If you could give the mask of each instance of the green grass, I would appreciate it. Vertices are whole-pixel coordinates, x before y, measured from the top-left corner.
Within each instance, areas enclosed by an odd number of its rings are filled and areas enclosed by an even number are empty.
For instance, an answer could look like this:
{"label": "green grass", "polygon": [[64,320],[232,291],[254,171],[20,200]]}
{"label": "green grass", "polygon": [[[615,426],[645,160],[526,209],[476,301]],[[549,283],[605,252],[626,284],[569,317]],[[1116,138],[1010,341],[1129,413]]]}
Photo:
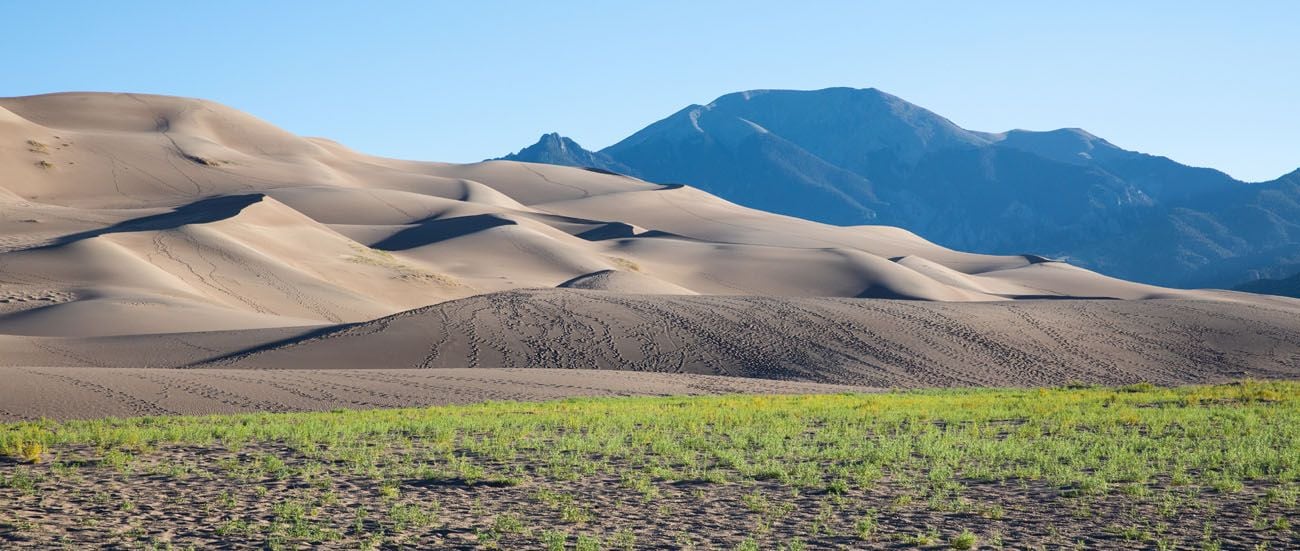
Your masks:
{"label": "green grass", "polygon": [[953,549],[964,550],[974,549],[978,542],[978,537],[973,533],[967,530],[963,530],[962,532],[952,538],[948,545]]}
{"label": "green grass", "polygon": [[[363,470],[376,464],[387,443],[421,441],[458,459],[440,475],[473,483],[512,474],[484,471],[484,463],[536,462],[557,478],[610,471],[612,462],[642,466],[669,480],[705,480],[717,469],[728,479],[776,479],[837,492],[897,471],[929,473],[927,484],[935,488],[958,478],[1047,480],[1080,494],[1105,493],[1118,484],[1142,483],[1179,472],[1194,482],[1230,492],[1248,480],[1295,481],[1300,472],[1300,383],[1250,382],[1240,384],[1166,389],[1139,385],[1119,389],[957,390],[826,396],[579,399],[542,403],[489,403],[480,405],[387,410],[31,422],[0,425],[0,451],[20,461],[40,461],[41,451],[91,445],[111,464],[126,468],[138,456],[162,445],[241,446],[251,442],[286,444],[311,455],[325,454]],[[233,474],[287,476],[282,460],[263,454],[252,461],[226,466]],[[619,469],[628,485],[653,496],[647,474]]]}
{"label": "green grass", "polygon": [[[753,516],[754,542],[761,538],[826,537],[865,541],[881,538],[890,508],[914,507],[999,521],[1006,513],[999,504],[970,503],[963,493],[970,484],[1047,484],[1078,504],[1069,509],[1085,517],[1094,498],[1111,495],[1150,504],[1155,515],[1174,517],[1197,495],[1232,495],[1246,487],[1268,486],[1264,505],[1294,510],[1300,476],[1300,382],[1245,382],[1237,384],[1168,388],[1145,385],[1110,388],[936,390],[874,394],[577,399],[538,403],[499,402],[474,405],[384,410],[27,422],[0,425],[0,452],[18,463],[45,463],[43,472],[23,465],[0,468],[0,486],[22,496],[38,490],[41,476],[84,477],[88,468],[74,466],[89,459],[124,476],[219,477],[251,485],[297,480],[302,495],[283,496],[263,537],[310,543],[364,536],[377,540],[440,526],[449,516],[436,502],[413,502],[406,492],[412,482],[467,488],[517,488],[560,521],[555,526],[533,525],[526,514],[470,508],[485,541],[527,537],[533,546],[626,547],[639,541],[633,532],[589,532],[602,519],[602,500],[555,490],[573,481],[609,476],[647,511],[655,511],[668,483],[683,483],[703,497],[715,485],[755,485],[736,495],[737,507]],[[322,510],[338,499],[329,477],[343,473],[373,479],[376,506],[330,526]],[[987,540],[988,533],[914,531],[898,538],[921,544],[969,548]],[[836,527],[842,503],[886,483],[897,490],[879,510],[861,511]],[[150,462],[149,457],[174,446],[223,450],[223,459],[206,464]],[[1294,529],[1284,517],[1259,515],[1260,529],[1288,535]],[[229,518],[217,529],[230,535],[260,530],[240,518]],[[788,500],[801,495],[821,496],[810,512],[795,514]],[[1119,538],[1150,539],[1145,529],[1130,523],[1112,529]],[[238,510],[234,495],[209,500],[213,508]]]}

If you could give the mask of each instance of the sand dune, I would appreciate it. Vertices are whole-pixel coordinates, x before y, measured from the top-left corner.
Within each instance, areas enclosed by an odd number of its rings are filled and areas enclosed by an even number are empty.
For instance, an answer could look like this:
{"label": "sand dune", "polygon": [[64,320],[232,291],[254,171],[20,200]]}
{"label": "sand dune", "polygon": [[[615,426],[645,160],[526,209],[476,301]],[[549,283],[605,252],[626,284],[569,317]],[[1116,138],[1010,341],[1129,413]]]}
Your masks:
{"label": "sand dune", "polygon": [[538,290],[484,295],[448,302],[349,327],[321,330],[196,364],[204,367],[347,368],[371,362],[388,367],[549,367],[691,373],[810,381],[880,387],[1060,385],[1071,381],[1184,383],[1218,381],[1247,377],[1294,377],[1300,374],[1300,325],[1295,324],[1296,309],[1247,303],[1195,301],[1044,300],[966,303],[818,298],[632,295],[594,291]]}
{"label": "sand dune", "polygon": [[611,269],[591,273],[575,278],[563,283],[558,287],[576,289],[595,290],[627,294],[680,295],[692,295],[697,293],[683,287],[638,273]]}
{"label": "sand dune", "polygon": [[1038,386],[1080,381],[1114,384],[1147,381],[1171,384],[1224,381],[1246,377],[1289,378],[1300,375],[1300,332],[1295,301],[1222,301],[1162,300],[1028,300],[969,303],[857,299],[692,295],[651,295],[570,288],[502,292],[454,300],[358,324],[94,338],[0,336],[0,366],[314,369],[543,367],[725,375],[881,387],[981,386]]}
{"label": "sand dune", "polygon": [[439,367],[568,367],[726,374],[868,385],[1045,384],[1073,379],[1191,381],[1247,375],[1294,376],[1298,303],[1213,291],[1182,291],[1134,284],[1038,257],[981,255],[948,250],[895,227],[835,227],[740,207],[688,186],[658,184],[600,171],[501,161],[461,165],[386,159],[357,153],[329,140],[298,137],[234,109],[201,100],[130,94],[71,93],[0,100],[0,336],[0,357],[10,366]]}

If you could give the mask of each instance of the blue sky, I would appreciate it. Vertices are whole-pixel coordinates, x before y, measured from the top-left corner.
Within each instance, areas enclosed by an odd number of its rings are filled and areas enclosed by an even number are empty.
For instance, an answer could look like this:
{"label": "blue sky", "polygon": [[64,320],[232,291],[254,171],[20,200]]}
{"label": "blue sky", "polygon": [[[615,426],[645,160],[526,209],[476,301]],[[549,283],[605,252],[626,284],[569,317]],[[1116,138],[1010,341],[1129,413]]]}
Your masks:
{"label": "blue sky", "polygon": [[0,97],[69,90],[130,91],[204,97],[234,106],[301,134],[331,137],[368,153],[429,160],[468,161],[497,156],[530,144],[543,132],[558,131],[595,150],[689,104],[705,103],[726,92],[760,88],[876,87],[938,112],[967,128],[989,131],[1083,127],[1119,145],[1221,170],[1248,181],[1270,179],[1300,167],[1300,2],[791,2],[787,1],[645,2],[112,2],[108,1],[6,2],[0,25]]}

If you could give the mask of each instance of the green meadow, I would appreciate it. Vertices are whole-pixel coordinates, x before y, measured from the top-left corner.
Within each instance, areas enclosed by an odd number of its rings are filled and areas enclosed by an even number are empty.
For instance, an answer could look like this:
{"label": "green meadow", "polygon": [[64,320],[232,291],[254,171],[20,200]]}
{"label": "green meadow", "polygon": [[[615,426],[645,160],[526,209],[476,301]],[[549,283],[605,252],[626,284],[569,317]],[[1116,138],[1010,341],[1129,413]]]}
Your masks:
{"label": "green meadow", "polygon": [[[219,541],[266,548],[317,546],[345,548],[411,547],[589,549],[644,548],[784,549],[878,547],[984,548],[988,547],[1289,548],[1297,544],[1300,485],[1300,383],[1248,381],[1217,386],[943,390],[833,395],[576,399],[539,403],[506,402],[412,409],[27,422],[0,426],[0,543],[78,546],[87,536],[139,548],[205,548]],[[100,516],[87,527],[85,514]]]}

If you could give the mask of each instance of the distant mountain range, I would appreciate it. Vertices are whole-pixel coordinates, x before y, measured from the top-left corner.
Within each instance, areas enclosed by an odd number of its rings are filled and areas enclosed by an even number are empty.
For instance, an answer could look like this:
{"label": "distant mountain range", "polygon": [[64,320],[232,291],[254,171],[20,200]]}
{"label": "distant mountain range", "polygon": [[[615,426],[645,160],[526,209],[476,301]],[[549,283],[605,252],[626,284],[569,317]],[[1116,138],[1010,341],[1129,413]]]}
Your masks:
{"label": "distant mountain range", "polygon": [[1300,272],[1300,170],[1269,182],[1245,183],[1216,170],[1186,166],[1167,158],[1125,150],[1081,129],[991,133],[966,130],[935,113],[876,89],[835,88],[813,91],[760,90],[728,94],[706,105],[691,105],[600,151],[589,151],[560,134],[547,134],[536,144],[501,159],[595,168],[627,174],[659,183],[684,183],[749,207],[840,225],[882,224],[900,226],[947,247],[997,254],[1031,253],[1060,258],[1117,277],[1168,286],[1189,287],[1231,287],[1262,278],[1285,278]]}
{"label": "distant mountain range", "polygon": [[1262,294],[1266,294],[1296,297],[1300,297],[1300,273],[1284,279],[1259,279],[1237,286],[1236,290]]}

